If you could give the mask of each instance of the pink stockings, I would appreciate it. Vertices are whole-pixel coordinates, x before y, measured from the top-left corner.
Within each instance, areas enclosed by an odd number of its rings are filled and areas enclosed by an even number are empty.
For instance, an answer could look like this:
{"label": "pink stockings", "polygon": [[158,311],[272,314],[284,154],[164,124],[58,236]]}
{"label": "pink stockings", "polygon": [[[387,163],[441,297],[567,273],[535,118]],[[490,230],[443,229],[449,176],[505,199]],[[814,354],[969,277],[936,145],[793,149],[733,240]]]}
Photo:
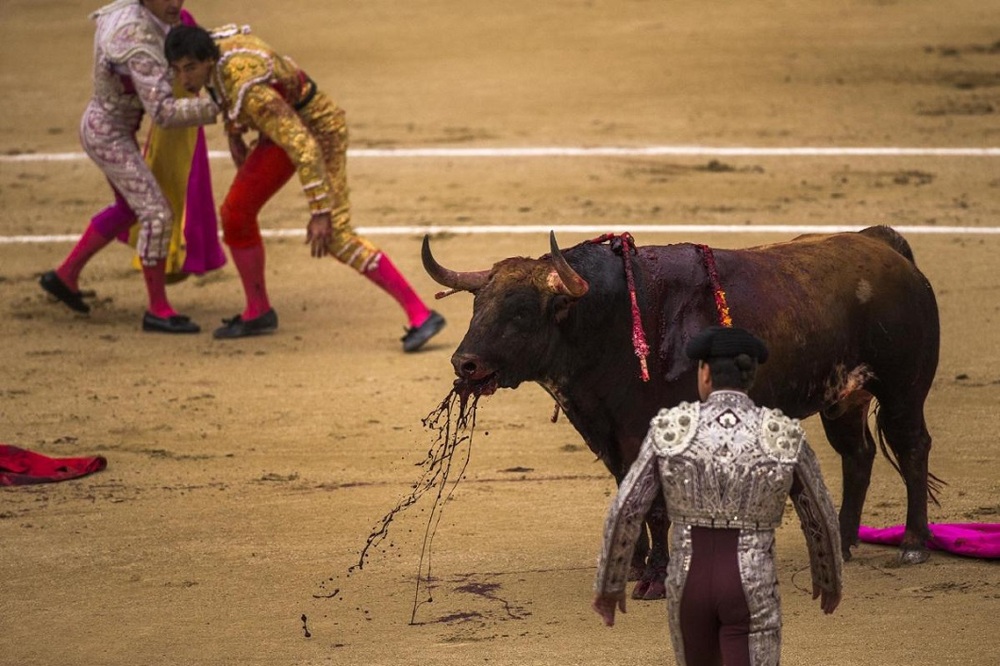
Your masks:
{"label": "pink stockings", "polygon": [[265,278],[265,251],[262,243],[246,247],[230,247],[231,256],[240,276],[246,298],[246,308],[241,315],[242,321],[249,321],[267,313],[271,308],[267,294]]}
{"label": "pink stockings", "polygon": [[[80,239],[55,272],[65,285],[73,291],[79,291],[79,278],[83,269],[90,260],[116,237],[134,223],[135,215],[126,202],[116,192],[116,203],[95,215]],[[159,317],[169,317],[177,314],[168,301],[166,293],[165,259],[152,266],[144,266],[143,270],[149,301],[148,311]]]}
{"label": "pink stockings", "polygon": [[393,297],[405,311],[411,327],[417,327],[424,323],[430,315],[430,311],[398,270],[386,255],[380,252],[378,256],[374,267],[364,273],[366,277]]}

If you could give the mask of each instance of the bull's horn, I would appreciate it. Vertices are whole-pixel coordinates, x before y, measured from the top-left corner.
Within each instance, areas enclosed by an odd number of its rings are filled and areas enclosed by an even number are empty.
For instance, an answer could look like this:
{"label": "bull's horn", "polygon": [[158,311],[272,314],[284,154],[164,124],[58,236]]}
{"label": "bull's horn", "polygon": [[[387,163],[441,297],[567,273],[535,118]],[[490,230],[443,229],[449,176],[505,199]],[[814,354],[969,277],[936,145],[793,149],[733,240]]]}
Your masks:
{"label": "bull's horn", "polygon": [[550,231],[550,250],[557,273],[562,283],[561,288],[566,294],[574,298],[580,298],[586,294],[589,288],[587,281],[580,276],[568,263],[562,255],[555,238],[554,231]]}
{"label": "bull's horn", "polygon": [[458,272],[447,269],[438,264],[432,255],[429,244],[429,235],[424,235],[421,253],[424,268],[430,277],[440,284],[453,290],[475,292],[485,285],[491,270],[486,270],[474,272]]}

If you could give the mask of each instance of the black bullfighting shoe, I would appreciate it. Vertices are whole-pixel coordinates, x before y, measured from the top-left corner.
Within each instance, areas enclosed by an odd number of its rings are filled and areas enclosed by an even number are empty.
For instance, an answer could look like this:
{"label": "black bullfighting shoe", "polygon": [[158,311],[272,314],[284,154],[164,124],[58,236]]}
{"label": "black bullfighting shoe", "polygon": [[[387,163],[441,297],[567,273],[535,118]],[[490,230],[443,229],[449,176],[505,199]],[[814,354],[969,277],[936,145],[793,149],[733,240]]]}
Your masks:
{"label": "black bullfighting shoe", "polygon": [[172,334],[191,334],[200,332],[200,326],[193,322],[188,316],[182,315],[174,315],[167,317],[159,317],[147,311],[143,316],[142,325],[143,331],[150,332],[156,332]]}
{"label": "black bullfighting shoe", "polygon": [[86,314],[90,312],[90,306],[85,303],[81,293],[72,291],[58,276],[55,271],[48,271],[41,276],[39,280],[40,286],[48,293],[53,296],[74,311]]}
{"label": "black bullfighting shoe", "polygon": [[446,324],[446,320],[442,315],[435,311],[431,311],[431,314],[425,322],[418,326],[409,328],[402,339],[404,352],[412,352],[417,350],[443,329]]}
{"label": "black bullfighting shoe", "polygon": [[272,333],[278,328],[278,318],[276,312],[273,308],[267,312],[253,319],[245,320],[239,314],[230,319],[222,319],[224,325],[213,332],[213,337],[217,339],[231,339]]}

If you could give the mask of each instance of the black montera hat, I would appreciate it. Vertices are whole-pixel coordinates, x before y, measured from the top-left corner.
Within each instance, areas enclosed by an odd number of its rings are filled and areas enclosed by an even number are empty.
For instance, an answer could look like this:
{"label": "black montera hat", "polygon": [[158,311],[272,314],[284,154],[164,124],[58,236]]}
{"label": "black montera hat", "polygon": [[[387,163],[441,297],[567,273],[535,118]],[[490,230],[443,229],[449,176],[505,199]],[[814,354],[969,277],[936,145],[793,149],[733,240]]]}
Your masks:
{"label": "black montera hat", "polygon": [[715,326],[710,326],[691,339],[685,349],[687,356],[693,360],[705,361],[715,357],[734,357],[740,354],[745,354],[755,359],[759,363],[765,363],[768,357],[768,349],[764,342],[745,329],[733,327]]}

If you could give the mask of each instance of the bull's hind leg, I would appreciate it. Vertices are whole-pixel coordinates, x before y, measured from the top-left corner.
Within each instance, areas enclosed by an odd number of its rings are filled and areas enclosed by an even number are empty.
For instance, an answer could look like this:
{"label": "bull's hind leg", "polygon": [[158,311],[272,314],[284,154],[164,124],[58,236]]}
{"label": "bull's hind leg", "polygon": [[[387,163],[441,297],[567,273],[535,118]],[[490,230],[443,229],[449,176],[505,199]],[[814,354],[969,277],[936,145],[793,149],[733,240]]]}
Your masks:
{"label": "bull's hind leg", "polygon": [[858,544],[858,534],[876,452],[876,445],[868,424],[868,412],[871,396],[851,402],[844,402],[820,414],[827,438],[832,446],[841,455],[842,469],[842,499],[839,517],[842,553],[845,560],[851,559],[850,547]]}
{"label": "bull's hind leg", "polygon": [[905,564],[918,564],[927,560],[930,554],[926,544],[930,536],[928,526],[927,509],[928,495],[936,501],[929,489],[931,485],[935,488],[940,481],[929,474],[928,465],[931,440],[922,411],[922,400],[914,404],[905,404],[901,406],[882,403],[877,416],[877,425],[881,444],[885,453],[885,443],[895,456],[895,466],[905,482],[907,493],[907,514],[905,531],[900,547],[899,560]]}

